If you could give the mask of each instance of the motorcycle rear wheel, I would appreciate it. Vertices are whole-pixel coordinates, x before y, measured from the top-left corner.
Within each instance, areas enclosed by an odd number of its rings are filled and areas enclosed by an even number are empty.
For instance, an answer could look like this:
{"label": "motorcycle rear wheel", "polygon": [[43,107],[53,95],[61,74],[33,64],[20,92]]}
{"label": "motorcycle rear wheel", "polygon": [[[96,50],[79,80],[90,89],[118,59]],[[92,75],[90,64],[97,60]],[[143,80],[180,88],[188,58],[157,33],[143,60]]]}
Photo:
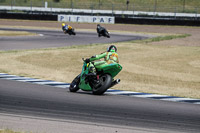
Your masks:
{"label": "motorcycle rear wheel", "polygon": [[77,92],[80,88],[79,89],[80,77],[82,75],[79,74],[71,83],[69,88],[70,92]]}
{"label": "motorcycle rear wheel", "polygon": [[93,91],[92,89],[94,95],[102,95],[106,90],[107,92],[107,90],[111,85],[112,81],[112,77],[110,75],[106,74],[105,74],[101,76],[100,75],[98,87],[97,88],[93,87]]}

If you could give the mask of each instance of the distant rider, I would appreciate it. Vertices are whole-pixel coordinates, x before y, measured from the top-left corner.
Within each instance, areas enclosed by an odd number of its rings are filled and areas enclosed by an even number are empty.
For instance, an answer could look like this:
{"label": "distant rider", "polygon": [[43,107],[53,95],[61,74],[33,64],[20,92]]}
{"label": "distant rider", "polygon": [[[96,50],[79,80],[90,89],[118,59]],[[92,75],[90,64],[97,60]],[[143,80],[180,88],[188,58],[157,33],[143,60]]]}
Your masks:
{"label": "distant rider", "polygon": [[68,25],[64,23],[62,23],[62,29],[65,34],[68,33],[71,29],[72,31],[72,26]]}
{"label": "distant rider", "polygon": [[[86,59],[86,63],[90,63],[89,65],[89,69],[90,73],[94,73],[92,74],[96,75],[96,68],[106,65],[114,63],[119,63],[119,61],[117,51],[117,47],[114,45],[112,45],[108,47],[106,52],[102,53],[98,55],[93,56],[90,58]],[[104,58],[104,61],[99,61],[93,62],[93,61],[101,59],[102,58]]]}
{"label": "distant rider", "polygon": [[106,29],[99,24],[97,24],[97,28],[96,29],[99,37],[101,37],[104,33]]}

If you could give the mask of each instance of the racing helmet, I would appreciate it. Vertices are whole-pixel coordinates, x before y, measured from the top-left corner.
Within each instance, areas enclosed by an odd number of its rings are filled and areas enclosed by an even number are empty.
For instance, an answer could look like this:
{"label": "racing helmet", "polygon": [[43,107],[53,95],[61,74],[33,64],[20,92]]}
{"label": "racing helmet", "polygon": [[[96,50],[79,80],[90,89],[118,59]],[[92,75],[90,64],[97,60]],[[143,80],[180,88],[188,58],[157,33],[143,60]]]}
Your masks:
{"label": "racing helmet", "polygon": [[63,28],[65,25],[65,23],[62,23]]}
{"label": "racing helmet", "polygon": [[107,48],[107,52],[117,52],[117,47],[115,45],[111,45]]}

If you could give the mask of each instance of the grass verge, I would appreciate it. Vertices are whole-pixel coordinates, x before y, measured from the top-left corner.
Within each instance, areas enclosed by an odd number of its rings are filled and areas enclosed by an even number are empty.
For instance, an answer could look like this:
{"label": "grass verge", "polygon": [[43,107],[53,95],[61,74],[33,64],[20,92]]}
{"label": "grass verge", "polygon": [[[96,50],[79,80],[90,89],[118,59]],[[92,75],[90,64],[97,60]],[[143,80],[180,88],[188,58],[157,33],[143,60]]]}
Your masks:
{"label": "grass verge", "polygon": [[[142,92],[161,94],[176,96],[196,98],[200,98],[200,47],[174,46],[156,45],[152,45],[151,42],[180,38],[189,36],[188,34],[180,35],[168,35],[170,34],[153,38],[147,40],[115,43],[118,48],[120,63],[123,67],[123,71],[116,77],[122,80],[121,84],[114,87],[114,89],[127,90]],[[109,44],[97,44],[93,45],[74,46],[59,48],[54,48],[34,50],[10,51],[1,51],[0,54],[0,63],[0,72],[4,72],[18,75],[44,79],[60,81],[70,83],[76,75],[77,76],[81,71],[82,65],[81,57],[87,58],[106,50],[106,49]]]}

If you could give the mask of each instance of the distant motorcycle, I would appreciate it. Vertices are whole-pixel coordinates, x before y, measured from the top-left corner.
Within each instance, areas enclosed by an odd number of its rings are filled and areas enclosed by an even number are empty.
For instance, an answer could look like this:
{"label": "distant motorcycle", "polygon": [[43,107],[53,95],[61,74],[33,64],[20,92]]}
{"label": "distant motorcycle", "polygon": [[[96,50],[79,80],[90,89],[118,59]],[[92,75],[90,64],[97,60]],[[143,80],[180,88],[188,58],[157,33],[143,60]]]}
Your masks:
{"label": "distant motorcycle", "polygon": [[74,35],[76,35],[75,29],[71,26],[64,23],[62,23],[62,29],[65,34]]}
{"label": "distant motorcycle", "polygon": [[109,33],[106,29],[106,28],[103,27],[98,24],[97,27],[98,38],[99,37],[103,36],[109,38],[110,38],[110,34]]}
{"label": "distant motorcycle", "polygon": [[110,38],[110,36],[109,32],[105,29],[105,30],[101,32],[103,33],[99,33],[99,37],[103,36],[109,38]]}

